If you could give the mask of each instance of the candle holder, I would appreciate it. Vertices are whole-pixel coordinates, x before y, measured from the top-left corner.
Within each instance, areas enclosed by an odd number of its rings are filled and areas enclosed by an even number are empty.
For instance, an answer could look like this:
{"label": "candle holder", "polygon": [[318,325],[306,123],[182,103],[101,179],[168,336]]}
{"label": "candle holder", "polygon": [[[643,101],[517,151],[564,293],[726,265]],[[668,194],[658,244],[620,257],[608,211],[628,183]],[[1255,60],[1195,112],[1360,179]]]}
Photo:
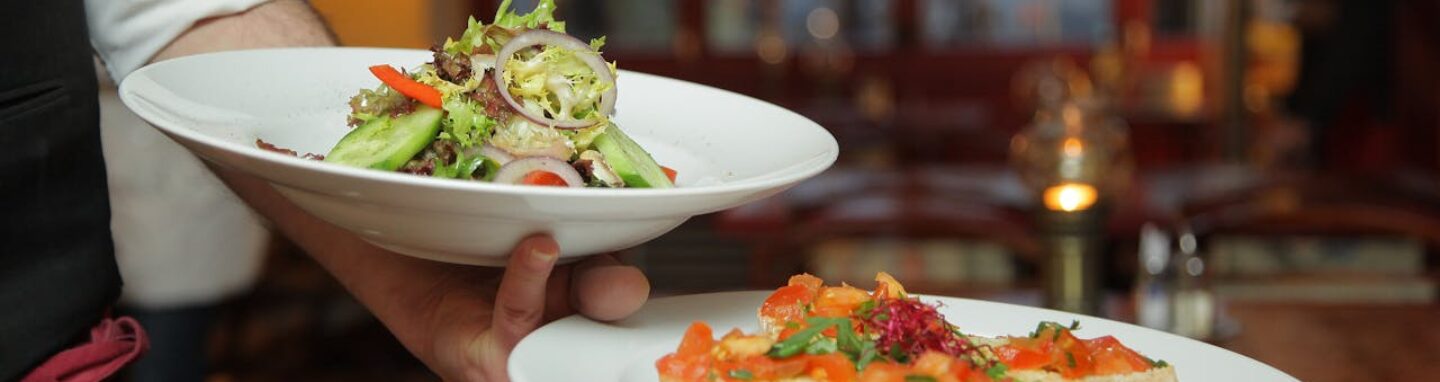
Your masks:
{"label": "candle holder", "polygon": [[1098,99],[1072,96],[1064,100],[1041,103],[1032,124],[1014,137],[1011,149],[1012,162],[1025,184],[1035,193],[1041,207],[1036,209],[1033,218],[1048,250],[1048,257],[1044,265],[1047,307],[1086,314],[1099,314],[1101,307],[1100,288],[1108,199],[1128,186],[1131,165],[1128,156],[1125,124],[1110,113]]}

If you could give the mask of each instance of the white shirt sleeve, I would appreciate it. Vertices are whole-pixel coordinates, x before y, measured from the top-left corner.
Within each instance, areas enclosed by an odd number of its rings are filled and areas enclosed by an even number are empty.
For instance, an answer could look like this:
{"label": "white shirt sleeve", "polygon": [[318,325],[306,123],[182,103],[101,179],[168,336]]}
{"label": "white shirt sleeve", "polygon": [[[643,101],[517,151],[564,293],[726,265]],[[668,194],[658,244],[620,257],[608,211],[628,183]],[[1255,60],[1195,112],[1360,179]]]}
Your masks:
{"label": "white shirt sleeve", "polygon": [[90,36],[94,48],[105,63],[111,77],[118,82],[131,72],[141,67],[172,41],[198,21],[207,18],[242,12],[269,0],[85,0]]}

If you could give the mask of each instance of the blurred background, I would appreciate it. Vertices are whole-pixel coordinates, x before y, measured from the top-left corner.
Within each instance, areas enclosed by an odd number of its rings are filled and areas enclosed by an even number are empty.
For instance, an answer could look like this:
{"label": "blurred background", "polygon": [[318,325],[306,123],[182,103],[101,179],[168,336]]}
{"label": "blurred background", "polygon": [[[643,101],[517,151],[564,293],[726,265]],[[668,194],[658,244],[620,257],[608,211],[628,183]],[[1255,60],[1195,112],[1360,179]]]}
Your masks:
{"label": "blurred background", "polygon": [[[842,152],[836,167],[787,193],[760,203],[697,218],[653,242],[622,254],[647,271],[657,296],[741,289],[772,289],[799,271],[867,287],[876,271],[888,270],[915,292],[963,296],[1093,313],[1191,336],[1254,357],[1306,381],[1421,380],[1440,372],[1440,332],[1427,329],[1440,319],[1435,289],[1440,260],[1440,3],[1430,1],[1303,0],[556,0],[572,34],[585,38],[607,35],[606,55],[623,69],[664,75],[727,89],[784,106],[817,121],[837,136]],[[428,380],[433,378],[322,270],[278,237],[261,252],[253,285],[205,304],[197,372],[210,380]],[[460,33],[469,14],[488,22],[499,0],[312,0],[346,45],[426,48]],[[517,8],[528,9],[535,1],[516,0]]]}

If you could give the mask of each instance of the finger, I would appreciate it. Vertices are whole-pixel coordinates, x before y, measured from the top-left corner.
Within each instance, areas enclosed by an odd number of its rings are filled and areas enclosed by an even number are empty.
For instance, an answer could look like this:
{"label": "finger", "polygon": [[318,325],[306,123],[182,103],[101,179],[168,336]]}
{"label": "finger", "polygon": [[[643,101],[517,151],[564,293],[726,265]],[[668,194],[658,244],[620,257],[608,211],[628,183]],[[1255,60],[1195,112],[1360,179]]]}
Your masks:
{"label": "finger", "polygon": [[546,286],[559,252],[558,244],[548,236],[533,236],[522,241],[512,253],[497,292],[492,327],[503,350],[507,352],[517,344],[519,340],[540,325],[546,302]]}
{"label": "finger", "polygon": [[605,321],[617,320],[628,316],[638,310],[649,297],[650,286],[648,281],[638,268],[621,264],[611,256],[597,256],[576,267],[572,283],[572,297],[575,308],[582,314],[593,319]]}
{"label": "finger", "polygon": [[546,303],[545,312],[542,318],[542,322],[549,322],[575,313],[571,303],[571,294],[572,276],[574,272],[574,267],[564,266],[558,266],[552,273],[548,282],[546,292]]}

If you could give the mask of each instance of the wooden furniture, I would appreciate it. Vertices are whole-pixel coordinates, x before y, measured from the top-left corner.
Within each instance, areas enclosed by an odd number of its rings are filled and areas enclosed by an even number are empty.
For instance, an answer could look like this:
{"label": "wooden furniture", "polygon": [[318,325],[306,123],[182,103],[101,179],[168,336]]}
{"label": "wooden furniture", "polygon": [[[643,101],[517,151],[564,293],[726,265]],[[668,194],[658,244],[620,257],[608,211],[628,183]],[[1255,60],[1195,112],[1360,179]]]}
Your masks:
{"label": "wooden furniture", "polygon": [[1433,380],[1440,372],[1440,331],[1433,330],[1435,323],[1440,321],[1440,304],[1393,306],[1353,305],[1342,306],[1289,304],[1235,304],[1229,306],[1229,313],[1241,326],[1241,335],[1217,344],[1275,367],[1303,381],[1312,382],[1369,381],[1410,381]]}
{"label": "wooden furniture", "polygon": [[[1025,264],[1036,267],[1041,257],[1039,241],[1032,236],[1028,218],[1018,209],[997,204],[990,200],[952,188],[926,183],[920,171],[916,170],[869,185],[880,185],[832,195],[820,201],[812,201],[816,208],[800,210],[788,217],[787,228],[773,231],[768,235],[754,236],[756,248],[750,259],[752,287],[767,288],[782,284],[789,275],[804,271],[810,250],[817,244],[835,238],[863,240],[879,238],[906,240],[919,240],[937,238],[982,241],[999,244]],[[976,285],[928,285],[923,282],[907,282],[907,286],[917,291],[931,293],[972,294]],[[1035,280],[1021,280],[1021,285],[1033,285]]]}
{"label": "wooden furniture", "polygon": [[1357,176],[1302,174],[1282,174],[1269,177],[1269,181],[1256,186],[1211,199],[1191,201],[1184,209],[1184,214],[1197,231],[1206,234],[1241,232],[1264,234],[1394,234],[1424,239],[1433,249],[1440,246],[1440,184],[1431,179],[1400,174],[1382,174]]}

